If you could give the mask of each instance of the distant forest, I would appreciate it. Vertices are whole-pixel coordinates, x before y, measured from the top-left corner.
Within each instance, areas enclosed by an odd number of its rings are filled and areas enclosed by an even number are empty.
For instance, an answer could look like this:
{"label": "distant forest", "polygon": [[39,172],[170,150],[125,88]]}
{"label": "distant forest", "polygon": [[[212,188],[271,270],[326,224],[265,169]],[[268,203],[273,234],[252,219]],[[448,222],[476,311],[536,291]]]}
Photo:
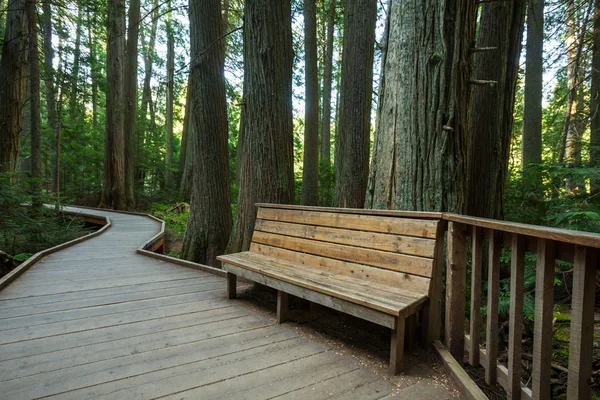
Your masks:
{"label": "distant forest", "polygon": [[341,207],[439,211],[600,232],[600,0],[519,0],[509,1],[291,0],[116,0],[1,0],[0,121],[1,204],[5,212],[4,235],[17,223],[10,213],[16,203],[79,204],[125,210],[150,210],[158,204],[190,203],[183,223],[181,257],[214,266],[216,255],[248,248],[258,201]]}

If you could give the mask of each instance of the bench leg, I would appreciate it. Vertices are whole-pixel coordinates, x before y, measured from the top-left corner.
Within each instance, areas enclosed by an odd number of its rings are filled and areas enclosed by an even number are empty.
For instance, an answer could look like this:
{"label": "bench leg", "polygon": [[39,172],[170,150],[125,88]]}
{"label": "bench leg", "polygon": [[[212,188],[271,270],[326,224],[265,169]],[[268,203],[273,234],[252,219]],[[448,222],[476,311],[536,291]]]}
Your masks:
{"label": "bench leg", "polygon": [[280,324],[286,321],[287,320],[288,312],[288,294],[284,292],[278,290],[277,305],[277,322]]}
{"label": "bench leg", "polygon": [[405,326],[405,319],[402,315],[395,318],[395,327],[392,331],[391,340],[390,366],[391,372],[395,375],[401,371],[402,367],[402,363],[404,348]]}
{"label": "bench leg", "polygon": [[415,349],[416,332],[417,326],[417,313],[415,313],[406,318],[406,323],[405,344],[405,348],[411,351]]}
{"label": "bench leg", "polygon": [[227,275],[227,294],[229,299],[235,299],[236,297],[236,290],[237,276],[234,274],[228,272]]}

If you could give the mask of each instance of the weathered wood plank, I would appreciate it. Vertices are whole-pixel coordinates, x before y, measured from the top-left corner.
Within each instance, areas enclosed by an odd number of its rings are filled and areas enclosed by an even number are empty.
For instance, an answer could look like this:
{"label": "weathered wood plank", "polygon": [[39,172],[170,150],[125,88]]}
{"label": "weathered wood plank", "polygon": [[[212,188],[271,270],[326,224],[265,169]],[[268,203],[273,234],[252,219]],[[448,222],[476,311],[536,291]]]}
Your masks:
{"label": "weathered wood plank", "polygon": [[255,225],[255,231],[259,231],[276,234],[320,241],[374,249],[391,252],[396,252],[408,255],[412,255],[429,258],[433,258],[434,252],[435,240],[406,236],[368,232],[320,226],[265,220],[258,219]]}
{"label": "weathered wood plank", "polygon": [[394,328],[394,316],[362,306],[337,298],[329,296],[292,284],[282,281],[233,265],[224,263],[223,269],[245,278],[272,288],[284,291],[287,293],[322,305],[375,323],[390,328]]}
{"label": "weathered wood plank", "polygon": [[446,348],[437,340],[434,343],[434,347],[440,359],[445,367],[452,376],[458,385],[460,390],[465,398],[472,400],[484,400],[488,398],[473,381],[460,364]]}
{"label": "weathered wood plank", "polygon": [[317,211],[290,209],[280,209],[259,207],[257,215],[257,219],[269,220],[341,228],[409,236],[431,238],[435,238],[438,220],[423,220],[407,218],[391,218],[387,216],[380,216],[364,215],[374,210],[361,210],[362,214],[352,214],[340,213],[329,211]]}
{"label": "weathered wood plank", "polygon": [[510,399],[521,400],[522,351],[523,313],[524,291],[525,239],[521,236],[515,233],[513,236],[511,253],[510,308],[509,315],[508,380],[508,395]]}
{"label": "weathered wood plank", "polygon": [[403,274],[388,270],[355,263],[332,259],[279,248],[255,243],[252,243],[250,250],[251,252],[279,259],[283,264],[287,259],[292,263],[300,264],[305,268],[308,266],[318,266],[319,270],[340,275],[352,276],[357,278],[391,286],[408,291],[421,294],[428,295],[430,286],[430,279],[414,275]]}
{"label": "weathered wood plank", "polygon": [[552,346],[552,328],[554,293],[554,277],[555,271],[554,244],[551,240],[539,239],[538,243],[536,281],[535,300],[535,316],[533,346],[533,357],[532,388],[533,400],[542,400],[550,398],[550,384],[551,368]]}
{"label": "weathered wood plank", "polygon": [[537,226],[513,222],[500,221],[496,220],[466,216],[448,213],[444,213],[443,217],[445,220],[472,225],[484,228],[513,233],[554,241],[597,248],[600,248],[600,235],[592,233],[547,227]]}
{"label": "weathered wood plank", "polygon": [[446,346],[455,359],[462,363],[464,356],[464,338],[466,295],[466,226],[462,224],[451,222],[448,227],[448,257],[446,275],[446,299],[445,338]]}
{"label": "weathered wood plank", "polygon": [[324,257],[353,262],[424,277],[430,277],[432,268],[432,259],[375,250],[322,242],[318,242],[310,240],[279,235],[257,231],[255,231],[252,238],[252,242],[311,254]]}
{"label": "weathered wood plank", "polygon": [[501,243],[501,238],[497,232],[492,230],[488,230],[488,284],[487,307],[486,332],[486,348],[487,354],[486,361],[486,383],[492,385],[496,383],[497,377],[495,366],[497,362],[498,346],[498,316],[500,269]]}
{"label": "weathered wood plank", "polygon": [[481,302],[482,286],[483,236],[482,228],[472,227],[472,255],[471,278],[471,296],[470,321],[470,326],[471,348],[469,352],[469,363],[473,366],[478,366],[480,362],[478,349],[480,344],[481,318]]}
{"label": "weathered wood plank", "polygon": [[404,316],[400,316],[395,318],[395,325],[391,333],[390,365],[391,372],[395,375],[401,372],[403,364],[404,345],[405,333],[405,320]]}
{"label": "weathered wood plank", "polygon": [[575,250],[575,258],[573,280],[569,359],[568,365],[569,369],[567,395],[568,399],[591,399],[592,363],[594,332],[595,293],[596,285],[596,270],[598,266],[598,253],[596,249],[577,246]]}
{"label": "weathered wood plank", "polygon": [[285,322],[288,318],[289,307],[288,304],[288,294],[278,289],[277,304],[277,322],[280,324]]}

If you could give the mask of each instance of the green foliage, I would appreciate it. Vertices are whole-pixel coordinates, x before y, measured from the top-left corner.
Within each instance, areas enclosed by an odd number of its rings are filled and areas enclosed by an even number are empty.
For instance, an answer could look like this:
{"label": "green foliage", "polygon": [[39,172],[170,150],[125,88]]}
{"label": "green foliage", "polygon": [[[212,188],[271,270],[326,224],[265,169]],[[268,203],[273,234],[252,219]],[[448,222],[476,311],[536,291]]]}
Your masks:
{"label": "green foliage", "polygon": [[54,208],[33,209],[28,203],[30,199],[28,194],[21,189],[30,185],[30,179],[22,179],[16,174],[0,172],[0,212],[2,216],[0,220],[0,249],[15,256],[20,261],[24,261],[36,252],[68,241],[86,234],[89,230],[71,216],[64,216]]}
{"label": "green foliage", "polygon": [[171,204],[155,203],[151,205],[150,213],[165,222],[165,228],[172,231],[179,236],[183,236],[185,233],[187,221],[189,213],[189,205],[185,203],[178,203],[178,205],[182,205],[181,212],[177,211],[174,211],[174,206]]}

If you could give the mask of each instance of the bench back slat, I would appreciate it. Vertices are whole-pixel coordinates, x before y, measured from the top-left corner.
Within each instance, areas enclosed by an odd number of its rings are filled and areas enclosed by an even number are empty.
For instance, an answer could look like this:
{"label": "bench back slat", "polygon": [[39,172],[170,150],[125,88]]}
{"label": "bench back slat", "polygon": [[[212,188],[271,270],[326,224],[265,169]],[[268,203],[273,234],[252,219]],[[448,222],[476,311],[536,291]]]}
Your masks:
{"label": "bench back slat", "polygon": [[382,216],[344,213],[325,210],[321,211],[286,208],[270,208],[266,205],[261,205],[258,210],[257,218],[250,251],[254,251],[267,255],[274,255],[277,251],[289,258],[304,259],[308,265],[336,269],[338,273],[346,274],[357,269],[357,265],[363,265],[364,275],[367,279],[377,271],[387,271],[388,279],[390,274],[399,275],[398,281],[405,282],[411,279],[428,287],[432,275],[438,220],[411,218],[400,216]]}
{"label": "bench back slat", "polygon": [[423,220],[411,218],[406,218],[352,214],[337,213],[324,211],[311,211],[260,207],[258,210],[257,219],[287,222],[328,227],[342,228],[354,230],[394,234],[399,235],[436,239],[438,220]]}
{"label": "bench back slat", "polygon": [[338,274],[346,276],[351,276],[366,280],[373,280],[378,283],[390,285],[406,290],[425,295],[429,295],[430,279],[414,275],[406,274],[356,263],[338,260],[270,246],[257,243],[252,243],[250,250],[252,252],[302,265],[317,267],[327,273]]}
{"label": "bench back slat", "polygon": [[409,236],[360,231],[345,229],[300,224],[259,219],[256,223],[255,227],[255,231],[277,234],[345,245],[368,248],[379,250],[429,258],[433,258],[435,245],[435,240]]}

